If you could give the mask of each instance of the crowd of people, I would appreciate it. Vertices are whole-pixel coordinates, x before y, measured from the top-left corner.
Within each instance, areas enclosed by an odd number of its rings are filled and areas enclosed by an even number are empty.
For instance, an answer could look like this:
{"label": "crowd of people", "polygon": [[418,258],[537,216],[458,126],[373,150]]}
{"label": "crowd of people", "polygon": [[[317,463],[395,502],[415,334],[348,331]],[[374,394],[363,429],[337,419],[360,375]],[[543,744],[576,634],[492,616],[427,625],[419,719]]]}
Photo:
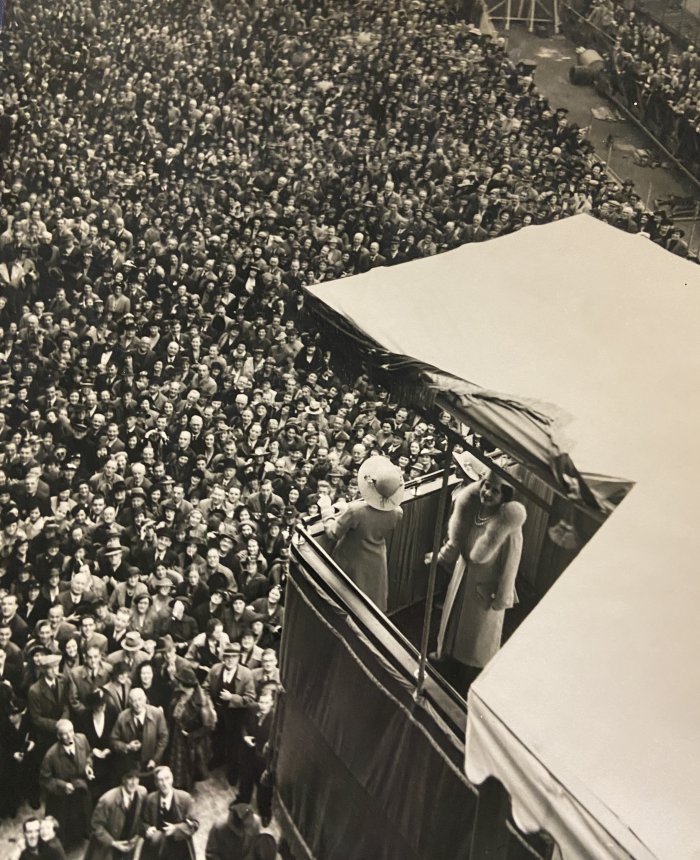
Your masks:
{"label": "crowd of people", "polygon": [[693,42],[677,47],[657,22],[625,4],[604,0],[577,0],[572,4],[598,32],[586,34],[586,47],[593,45],[607,54],[606,75],[613,93],[635,114],[694,175],[700,176],[700,57]]}
{"label": "crowd of people", "polygon": [[[66,845],[89,837],[96,856],[128,856],[139,837],[155,852],[166,838],[184,852],[197,826],[188,798],[213,769],[221,767],[237,793],[231,820],[211,838],[220,845],[250,819],[253,796],[263,825],[270,822],[273,768],[270,738],[279,684],[278,660],[291,539],[298,518],[320,512],[319,498],[356,500],[358,469],[373,453],[386,455],[411,479],[442,463],[441,432],[362,377],[349,381],[338,374],[335,350],[306,308],[304,286],[422,257],[584,211],[668,244],[665,218],[646,211],[631,188],[611,181],[580,130],[542,97],[527,69],[513,65],[499,44],[427,2],[288,0],[189,4],[173,0],[72,0],[56,5],[14,0],[0,42],[5,70],[0,109],[0,775],[17,790],[1,793],[0,817],[14,817],[23,801],[46,808]],[[44,851],[38,817],[25,825],[29,857]]]}

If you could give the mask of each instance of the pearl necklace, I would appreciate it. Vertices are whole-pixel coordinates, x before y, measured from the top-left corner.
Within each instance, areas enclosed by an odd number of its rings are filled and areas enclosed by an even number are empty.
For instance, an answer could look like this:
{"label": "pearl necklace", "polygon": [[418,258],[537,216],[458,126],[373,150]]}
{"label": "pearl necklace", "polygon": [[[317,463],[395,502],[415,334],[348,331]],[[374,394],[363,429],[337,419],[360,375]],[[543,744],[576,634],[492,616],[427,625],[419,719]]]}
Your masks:
{"label": "pearl necklace", "polygon": [[483,526],[495,516],[495,512],[487,516],[483,517],[479,516],[479,513],[477,512],[474,519],[474,524],[477,526]]}

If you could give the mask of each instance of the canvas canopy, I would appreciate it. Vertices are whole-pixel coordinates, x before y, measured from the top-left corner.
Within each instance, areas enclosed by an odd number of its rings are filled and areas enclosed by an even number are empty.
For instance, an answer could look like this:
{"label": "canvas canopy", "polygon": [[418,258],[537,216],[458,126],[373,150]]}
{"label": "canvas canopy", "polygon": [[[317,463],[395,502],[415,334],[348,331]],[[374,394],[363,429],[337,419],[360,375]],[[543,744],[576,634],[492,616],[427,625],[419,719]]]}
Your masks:
{"label": "canvas canopy", "polygon": [[700,477],[700,268],[660,249],[646,238],[621,232],[588,216],[578,216],[430,258],[311,288],[328,317],[364,335],[385,363],[444,379],[465,380],[472,391],[486,390],[496,403],[509,403],[507,426],[498,443],[537,437],[536,444],[512,451],[541,466],[568,454],[579,474],[634,481],[632,490],[470,689],[466,752],[466,773],[475,784],[495,775],[511,793],[515,819],[524,830],[548,829],[567,857],[655,857],[681,860],[700,857],[700,671],[699,576],[698,481]]}

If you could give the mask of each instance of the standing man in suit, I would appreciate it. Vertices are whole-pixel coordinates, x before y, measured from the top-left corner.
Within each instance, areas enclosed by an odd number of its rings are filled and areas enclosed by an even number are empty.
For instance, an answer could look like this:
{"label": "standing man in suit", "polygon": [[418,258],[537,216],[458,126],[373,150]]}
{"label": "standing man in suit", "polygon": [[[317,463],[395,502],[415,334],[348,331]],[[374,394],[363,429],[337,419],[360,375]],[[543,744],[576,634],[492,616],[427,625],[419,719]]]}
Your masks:
{"label": "standing man in suit", "polygon": [[131,769],[123,775],[119,786],[108,791],[99,799],[92,817],[92,834],[84,860],[133,860],[141,840],[143,813],[147,792],[139,783],[139,772]]}
{"label": "standing man in suit", "polygon": [[169,734],[165,719],[161,709],[148,704],[145,692],[140,688],[133,688],[129,694],[129,707],[120,714],[112,732],[111,739],[112,747],[120,757],[123,769],[138,769],[141,774],[150,774],[161,762],[169,741]]}
{"label": "standing man in suit", "polygon": [[27,698],[27,706],[31,722],[35,730],[37,749],[37,757],[43,757],[46,752],[55,742],[58,722],[69,717],[69,704],[68,685],[65,679],[58,674],[58,667],[61,661],[61,654],[43,654],[36,659],[43,677],[30,686]]}
{"label": "standing man in suit", "polygon": [[268,769],[271,758],[269,743],[272,729],[274,701],[274,692],[270,689],[264,689],[260,694],[256,709],[247,711],[243,737],[245,745],[241,763],[241,773],[240,788],[237,801],[241,803],[250,803],[255,786],[257,790],[257,804],[263,826],[269,825],[272,814],[272,785],[269,777],[262,779]]}
{"label": "standing man in suit", "polygon": [[140,664],[148,660],[150,655],[143,649],[144,643],[140,634],[136,631],[129,631],[123,637],[121,649],[108,655],[107,661],[114,666],[118,663],[123,662],[128,665],[133,675]]}
{"label": "standing man in suit", "polygon": [[64,845],[68,847],[79,843],[88,837],[92,810],[88,782],[94,778],[90,745],[85,736],[75,733],[73,725],[69,720],[58,720],[56,727],[58,742],[53,744],[46,754],[41,766],[40,777],[42,786],[46,794],[46,813],[55,817],[59,824]]}
{"label": "standing man in suit", "polygon": [[87,648],[84,665],[76,667],[66,673],[69,692],[69,701],[72,714],[76,718],[85,713],[87,709],[86,701],[89,694],[109,683],[112,672],[112,666],[102,659],[102,651],[98,645],[92,644]]}
{"label": "standing man in suit", "polygon": [[193,799],[187,792],[173,788],[173,774],[169,767],[157,767],[154,773],[156,791],[148,795],[145,804],[142,827],[145,839],[141,860],[160,860],[165,857],[169,860],[196,860],[193,837],[199,826],[198,821],[194,816]]}
{"label": "standing man in suit", "polygon": [[222,662],[216,665],[210,670],[204,685],[215,706],[218,718],[213,740],[213,746],[215,753],[213,767],[221,763],[220,755],[223,759],[229,783],[234,786],[238,780],[241,756],[243,751],[243,729],[246,712],[255,705],[255,687],[251,671],[240,665],[241,643],[235,642],[224,647],[222,655]]}

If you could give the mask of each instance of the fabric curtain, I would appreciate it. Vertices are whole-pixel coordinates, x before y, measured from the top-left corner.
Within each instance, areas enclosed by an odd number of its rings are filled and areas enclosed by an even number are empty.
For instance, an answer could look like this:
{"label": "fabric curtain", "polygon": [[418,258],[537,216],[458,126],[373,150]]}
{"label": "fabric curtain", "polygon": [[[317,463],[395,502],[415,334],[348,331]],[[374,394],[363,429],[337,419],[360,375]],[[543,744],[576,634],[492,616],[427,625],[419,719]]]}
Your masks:
{"label": "fabric curtain", "polygon": [[[433,538],[439,502],[442,472],[437,479],[417,486],[413,495],[409,489],[402,505],[404,515],[400,525],[392,534],[388,547],[389,592],[387,614],[392,614],[426,600],[429,568],[424,563],[425,554],[432,550]],[[441,581],[438,586],[438,592],[446,585],[446,575],[440,570]],[[450,488],[456,483],[456,479],[451,479]]]}
{"label": "fabric curtain", "polygon": [[[463,774],[463,736],[461,728],[450,729],[434,704],[413,701],[413,680],[403,662],[386,651],[386,635],[392,627],[388,621],[382,631],[383,643],[376,642],[372,629],[383,622],[355,606],[350,612],[337,597],[346,586],[332,570],[325,569],[323,584],[297,558],[289,580],[281,668],[285,694],[278,726],[276,783],[284,830],[300,855],[325,860],[467,860],[476,805],[476,793]],[[397,640],[397,653],[404,646]],[[336,577],[337,593],[331,585]]]}

